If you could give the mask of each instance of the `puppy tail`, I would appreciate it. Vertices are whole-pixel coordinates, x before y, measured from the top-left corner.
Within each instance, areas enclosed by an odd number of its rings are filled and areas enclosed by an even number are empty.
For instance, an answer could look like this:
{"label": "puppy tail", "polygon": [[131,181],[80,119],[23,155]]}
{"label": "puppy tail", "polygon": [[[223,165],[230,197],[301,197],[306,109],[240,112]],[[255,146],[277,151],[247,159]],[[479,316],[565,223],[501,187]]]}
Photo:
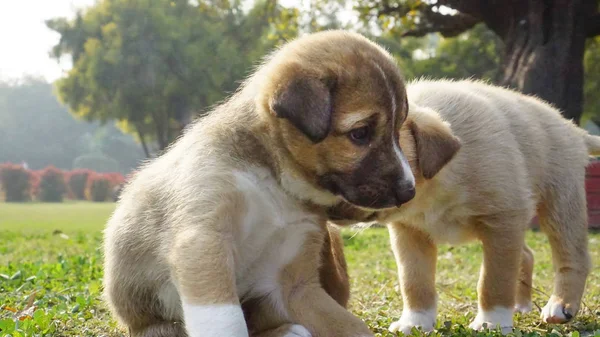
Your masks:
{"label": "puppy tail", "polygon": [[586,134],[584,137],[585,142],[588,149],[588,153],[593,156],[600,156],[600,137],[592,135]]}

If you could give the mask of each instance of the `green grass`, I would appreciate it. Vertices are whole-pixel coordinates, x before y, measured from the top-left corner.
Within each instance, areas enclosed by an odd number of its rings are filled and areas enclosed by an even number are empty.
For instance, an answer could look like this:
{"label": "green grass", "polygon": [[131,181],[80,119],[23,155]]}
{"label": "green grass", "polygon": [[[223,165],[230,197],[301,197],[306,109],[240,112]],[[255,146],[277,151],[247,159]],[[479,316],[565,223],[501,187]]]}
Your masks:
{"label": "green grass", "polygon": [[114,203],[67,202],[61,203],[0,203],[0,230],[19,230],[29,232],[52,230],[94,232],[102,229],[105,224],[108,217],[114,208]]}
{"label": "green grass", "polygon": [[[0,336],[84,336],[109,337],[126,336],[125,332],[118,329],[100,300],[102,271],[101,266],[101,229],[113,208],[114,204],[68,203],[64,204],[0,204],[0,309]],[[352,284],[351,310],[369,324],[377,336],[393,336],[386,328],[400,316],[402,304],[397,288],[396,266],[390,249],[386,230],[373,228],[363,231],[346,230],[344,234]],[[474,332],[465,328],[476,313],[476,286],[481,258],[481,250],[477,243],[465,246],[440,248],[437,281],[439,297],[438,336],[491,336],[500,334],[493,332]],[[527,241],[535,251],[536,263],[534,281],[534,301],[537,307],[533,313],[516,317],[516,336],[595,336],[600,336],[600,268],[596,265],[590,277],[582,309],[574,322],[563,326],[542,324],[539,320],[539,307],[543,306],[551,291],[552,271],[549,247],[543,234],[528,233]],[[600,263],[600,234],[590,234],[590,246],[594,261]],[[15,320],[12,309],[19,311],[27,308],[29,304],[35,306],[32,319]]]}

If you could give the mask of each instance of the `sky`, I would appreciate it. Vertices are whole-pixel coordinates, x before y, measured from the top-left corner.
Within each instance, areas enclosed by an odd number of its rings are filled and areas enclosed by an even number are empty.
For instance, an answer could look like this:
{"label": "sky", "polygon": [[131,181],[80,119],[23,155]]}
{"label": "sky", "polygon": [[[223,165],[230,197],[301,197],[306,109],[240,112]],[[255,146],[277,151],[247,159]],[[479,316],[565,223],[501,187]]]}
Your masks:
{"label": "sky", "polygon": [[[60,35],[48,29],[45,24],[46,20],[58,17],[73,17],[78,8],[85,8],[94,4],[96,0],[0,0],[0,80],[17,80],[26,76],[42,77],[51,82],[64,75],[71,67],[70,59],[66,57],[59,62],[49,56],[51,49],[59,41]],[[306,1],[300,0],[281,0],[281,4],[285,6],[302,5]],[[348,20],[351,15],[349,9],[338,14],[343,21]]]}
{"label": "sky", "polygon": [[[68,56],[59,62],[49,56],[50,50],[59,41],[60,35],[48,29],[45,24],[45,20],[57,17],[73,17],[78,8],[84,8],[94,4],[96,0],[0,0],[0,80],[15,80],[27,76],[42,77],[51,82],[62,76],[72,66]],[[282,3],[291,3],[299,2],[303,0],[283,0]]]}
{"label": "sky", "polygon": [[46,27],[44,21],[51,18],[60,17],[73,17],[76,9],[92,5],[96,0],[0,0],[0,80],[13,80],[29,75],[42,77],[49,81],[53,81],[62,75],[64,70],[71,68],[69,62],[58,63],[55,59],[50,58],[49,53],[51,49],[59,40],[59,34],[53,32]]}

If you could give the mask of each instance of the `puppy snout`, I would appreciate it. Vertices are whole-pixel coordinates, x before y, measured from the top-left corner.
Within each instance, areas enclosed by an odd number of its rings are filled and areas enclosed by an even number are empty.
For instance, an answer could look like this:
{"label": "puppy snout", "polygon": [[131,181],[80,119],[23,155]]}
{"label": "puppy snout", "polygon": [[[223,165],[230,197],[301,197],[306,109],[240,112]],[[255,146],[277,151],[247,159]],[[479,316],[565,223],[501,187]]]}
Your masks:
{"label": "puppy snout", "polygon": [[411,181],[401,181],[398,185],[395,190],[395,198],[397,202],[397,207],[413,199],[416,193],[415,186]]}

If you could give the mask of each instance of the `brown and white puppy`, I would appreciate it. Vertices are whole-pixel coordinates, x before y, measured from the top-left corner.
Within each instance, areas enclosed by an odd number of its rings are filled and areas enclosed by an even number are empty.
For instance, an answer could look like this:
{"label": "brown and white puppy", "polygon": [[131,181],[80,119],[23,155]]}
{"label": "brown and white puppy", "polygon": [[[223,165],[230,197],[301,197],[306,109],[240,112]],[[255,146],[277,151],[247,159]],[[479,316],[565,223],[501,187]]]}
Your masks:
{"label": "brown and white puppy", "polygon": [[326,230],[325,208],[343,199],[366,210],[398,206],[414,196],[414,177],[398,145],[398,131],[406,116],[407,105],[404,85],[392,57],[381,48],[360,35],[339,31],[329,31],[306,36],[289,43],[271,55],[232,97],[190,127],[181,138],[162,155],[142,168],[125,188],[105,231],[105,295],[112,311],[134,336],[156,337],[197,336],[372,336],[364,323],[344,309],[344,294],[332,293],[337,302],[321,287],[319,269]]}
{"label": "brown and white puppy", "polygon": [[404,308],[401,318],[389,328],[393,331],[410,332],[412,327],[419,326],[426,330],[434,329],[436,313],[435,273],[437,244],[457,244],[474,239],[482,241],[484,255],[478,287],[479,311],[470,327],[480,330],[485,322],[492,328],[498,325],[506,332],[513,326],[513,311],[526,312],[532,309],[531,293],[533,262],[533,254],[524,241],[525,231],[536,212],[551,244],[555,274],[554,292],[540,315],[547,323],[564,323],[573,318],[578,311],[590,266],[587,244],[587,213],[584,180],[590,154],[600,154],[600,138],[589,134],[563,118],[557,110],[541,100],[502,88],[471,81],[431,81],[421,80],[407,86],[410,107],[407,121],[401,126],[400,145],[410,163],[416,178],[416,197],[393,211],[367,212],[347,204],[341,204],[331,210],[330,215],[338,223],[375,220],[388,224],[392,246],[398,266]]}

